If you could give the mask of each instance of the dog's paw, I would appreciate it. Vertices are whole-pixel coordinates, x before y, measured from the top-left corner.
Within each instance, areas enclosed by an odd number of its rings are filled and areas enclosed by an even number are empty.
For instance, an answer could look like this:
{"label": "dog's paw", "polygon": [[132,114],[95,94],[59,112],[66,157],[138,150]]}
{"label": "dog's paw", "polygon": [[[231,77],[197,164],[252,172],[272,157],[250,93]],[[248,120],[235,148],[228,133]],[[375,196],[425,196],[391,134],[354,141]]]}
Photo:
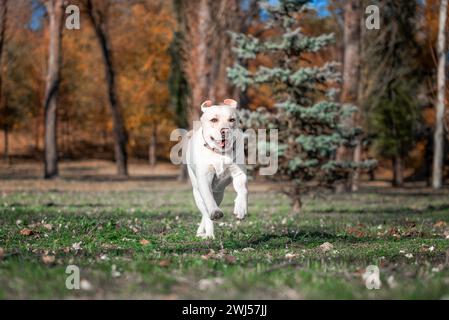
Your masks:
{"label": "dog's paw", "polygon": [[239,207],[235,206],[234,210],[234,214],[237,219],[241,220],[245,219],[247,211],[246,207],[242,206],[243,207]]}
{"label": "dog's paw", "polygon": [[235,215],[237,219],[242,220],[246,217],[247,213],[247,208],[246,204],[239,201],[236,201],[234,209],[234,215]]}
{"label": "dog's paw", "polygon": [[212,234],[201,233],[197,233],[196,237],[197,235],[197,237],[202,239],[204,240],[211,239],[215,239],[215,236]]}
{"label": "dog's paw", "polygon": [[210,219],[213,221],[221,219],[223,216],[223,212],[219,209],[218,208],[214,210],[211,215]]}

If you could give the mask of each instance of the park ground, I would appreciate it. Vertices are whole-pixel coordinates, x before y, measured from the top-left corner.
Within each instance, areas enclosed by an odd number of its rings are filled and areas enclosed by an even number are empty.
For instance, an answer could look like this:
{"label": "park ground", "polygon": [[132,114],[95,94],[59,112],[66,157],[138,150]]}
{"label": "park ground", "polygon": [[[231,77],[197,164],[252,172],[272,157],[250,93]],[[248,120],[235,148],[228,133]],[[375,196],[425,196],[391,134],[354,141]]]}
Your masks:
{"label": "park ground", "polygon": [[[270,185],[259,182],[250,184],[249,216],[242,222],[236,221],[231,213],[234,194],[231,187],[227,193],[222,206],[226,215],[216,226],[216,239],[204,241],[194,237],[200,216],[194,204],[189,185],[175,181],[176,171],[167,164],[151,170],[145,165],[131,165],[131,176],[127,181],[113,177],[114,166],[106,162],[63,162],[60,178],[49,182],[41,179],[41,167],[33,163],[0,164],[0,299],[116,299],[437,299],[449,299],[449,189],[436,192],[420,187],[395,188],[367,186],[357,193],[340,195],[326,194],[319,197],[305,197],[304,213],[297,215],[290,212],[288,199],[272,190]],[[379,290],[368,290],[363,275],[368,265],[379,266],[381,285]],[[81,290],[68,290],[65,285],[67,265],[76,265],[80,268]]]}

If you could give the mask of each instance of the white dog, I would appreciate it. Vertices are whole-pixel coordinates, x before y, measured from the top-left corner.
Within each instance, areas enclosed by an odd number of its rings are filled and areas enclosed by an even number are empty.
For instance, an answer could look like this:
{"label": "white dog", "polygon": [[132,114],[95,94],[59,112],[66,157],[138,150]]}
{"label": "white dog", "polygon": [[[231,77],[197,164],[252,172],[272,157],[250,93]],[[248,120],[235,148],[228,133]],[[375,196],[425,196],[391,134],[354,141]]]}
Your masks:
{"label": "white dog", "polygon": [[237,195],[235,202],[234,213],[238,219],[243,219],[247,213],[247,178],[244,164],[237,163],[235,159],[240,159],[237,153],[243,151],[242,145],[241,132],[238,127],[237,110],[237,102],[231,99],[226,99],[223,103],[215,105],[209,100],[204,102],[201,106],[202,114],[200,127],[193,131],[189,132],[186,144],[186,156],[188,171],[192,185],[195,202],[202,215],[202,219],[196,235],[202,238],[214,238],[214,231],[213,220],[217,220],[223,217],[223,213],[219,206],[222,201],[225,188],[232,182]]}

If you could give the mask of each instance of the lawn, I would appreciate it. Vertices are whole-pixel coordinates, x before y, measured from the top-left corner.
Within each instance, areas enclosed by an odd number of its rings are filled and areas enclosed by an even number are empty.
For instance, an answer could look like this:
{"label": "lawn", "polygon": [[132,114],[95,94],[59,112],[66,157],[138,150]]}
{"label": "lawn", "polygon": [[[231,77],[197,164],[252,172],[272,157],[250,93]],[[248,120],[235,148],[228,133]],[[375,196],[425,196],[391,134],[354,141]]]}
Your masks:
{"label": "lawn", "polygon": [[[449,190],[433,193],[426,189],[365,188],[357,194],[334,195],[305,199],[304,213],[297,215],[290,213],[288,199],[259,183],[250,185],[249,217],[240,223],[232,216],[233,190],[229,188],[222,206],[226,216],[216,225],[216,239],[204,241],[194,237],[201,216],[194,204],[189,186],[165,177],[131,179],[127,181],[90,178],[75,174],[50,182],[43,182],[34,176],[4,175],[0,187],[0,299],[30,298],[157,299],[376,299],[449,299]],[[381,289],[368,290],[362,277],[368,265],[377,265],[380,269]],[[81,276],[81,290],[70,290],[65,287],[67,265],[78,265]]]}

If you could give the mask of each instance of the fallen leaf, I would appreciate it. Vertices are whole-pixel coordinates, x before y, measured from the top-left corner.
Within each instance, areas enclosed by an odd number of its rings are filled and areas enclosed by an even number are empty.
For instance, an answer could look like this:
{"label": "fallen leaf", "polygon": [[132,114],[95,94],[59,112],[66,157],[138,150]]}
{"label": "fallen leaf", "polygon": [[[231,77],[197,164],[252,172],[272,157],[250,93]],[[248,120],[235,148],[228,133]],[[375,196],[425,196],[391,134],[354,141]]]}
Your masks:
{"label": "fallen leaf", "polygon": [[76,242],[72,244],[72,249],[76,251],[81,250],[81,243],[83,242]]}
{"label": "fallen leaf", "polygon": [[322,252],[326,252],[331,250],[333,249],[333,245],[331,243],[327,242],[323,243],[321,246],[320,244],[320,248]]}
{"label": "fallen leaf", "polygon": [[48,230],[52,230],[53,227],[52,224],[44,224],[43,227]]}
{"label": "fallen leaf", "polygon": [[348,233],[351,235],[356,236],[354,237],[360,238],[365,236],[365,233],[360,230],[356,228],[347,228],[346,231]]}
{"label": "fallen leaf", "polygon": [[287,253],[285,256],[286,259],[291,260],[297,257],[299,255],[291,253]]}
{"label": "fallen leaf", "polygon": [[33,233],[33,231],[31,229],[25,228],[21,230],[20,229],[20,234],[26,236],[32,235]]}
{"label": "fallen leaf", "polygon": [[399,229],[395,227],[394,227],[389,230],[388,229],[388,234],[393,237],[397,239],[400,239],[401,237]]}
{"label": "fallen leaf", "polygon": [[42,257],[42,261],[46,264],[50,264],[54,263],[55,259],[55,256],[51,255],[43,255]]}
{"label": "fallen leaf", "polygon": [[225,257],[225,261],[230,264],[234,264],[236,262],[237,258],[234,256],[230,255],[226,255]]}
{"label": "fallen leaf", "polygon": [[160,261],[159,264],[160,267],[168,267],[171,263],[172,262],[168,259],[164,259]]}
{"label": "fallen leaf", "polygon": [[214,258],[215,256],[216,255],[214,250],[212,249],[210,249],[209,253],[205,254],[207,255],[203,255],[200,257],[204,260],[207,260],[211,258]]}
{"label": "fallen leaf", "polygon": [[441,220],[437,222],[432,226],[436,228],[441,228],[446,226],[448,224],[444,221]]}
{"label": "fallen leaf", "polygon": [[144,245],[144,246],[149,244],[150,242],[149,241],[145,239],[142,239],[138,242],[142,245]]}
{"label": "fallen leaf", "polygon": [[243,252],[248,252],[256,250],[255,249],[251,247],[247,247],[242,249]]}

